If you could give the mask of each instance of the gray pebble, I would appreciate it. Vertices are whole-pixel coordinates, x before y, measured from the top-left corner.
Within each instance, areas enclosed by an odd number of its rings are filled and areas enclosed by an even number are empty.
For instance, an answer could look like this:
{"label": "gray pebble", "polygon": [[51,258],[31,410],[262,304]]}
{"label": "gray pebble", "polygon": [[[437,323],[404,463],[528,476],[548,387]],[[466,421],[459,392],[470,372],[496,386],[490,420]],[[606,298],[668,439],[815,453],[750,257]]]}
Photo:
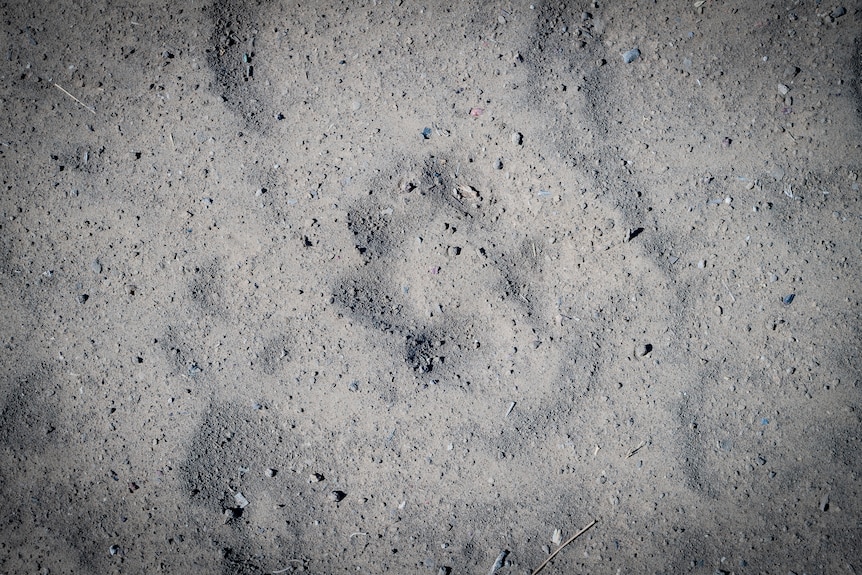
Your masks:
{"label": "gray pebble", "polygon": [[102,271],[102,265],[98,259],[94,259],[96,260],[93,260],[90,266],[92,271],[96,274],[100,274]]}
{"label": "gray pebble", "polygon": [[523,141],[523,135],[519,132],[514,132],[510,135],[510,139],[513,144],[517,145],[521,145]]}
{"label": "gray pebble", "polygon": [[622,55],[623,61],[628,64],[633,62],[639,58],[641,54],[638,48],[633,49],[629,50]]}
{"label": "gray pebble", "polygon": [[81,304],[85,304],[88,300],[90,295],[86,294],[81,294],[77,296],[77,302]]}
{"label": "gray pebble", "polygon": [[494,165],[495,169],[501,170],[502,168],[503,170],[503,163],[502,158],[498,158],[495,162]]}
{"label": "gray pebble", "polygon": [[821,512],[826,512],[829,508],[829,495],[827,494],[822,497],[820,501],[819,508]]}
{"label": "gray pebble", "polygon": [[117,555],[120,551],[120,547],[117,545],[111,545],[109,549],[109,554],[112,556]]}
{"label": "gray pebble", "polygon": [[795,77],[802,70],[795,66],[788,66],[784,71],[784,77],[791,79]]}
{"label": "gray pebble", "polygon": [[267,468],[265,472],[266,476],[271,478],[275,476],[277,472],[275,469],[271,468]]}
{"label": "gray pebble", "polygon": [[833,18],[838,18],[845,15],[847,12],[845,7],[841,6],[833,10],[829,15]]}
{"label": "gray pebble", "polygon": [[343,491],[333,490],[329,495],[329,499],[337,503],[341,501],[346,497],[346,493],[342,492]]}

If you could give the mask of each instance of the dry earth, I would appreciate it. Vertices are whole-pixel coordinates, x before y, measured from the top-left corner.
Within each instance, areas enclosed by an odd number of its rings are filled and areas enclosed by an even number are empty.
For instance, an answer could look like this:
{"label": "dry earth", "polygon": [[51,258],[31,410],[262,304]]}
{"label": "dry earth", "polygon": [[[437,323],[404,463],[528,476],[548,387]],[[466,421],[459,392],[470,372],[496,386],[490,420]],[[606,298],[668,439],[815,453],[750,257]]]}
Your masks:
{"label": "dry earth", "polygon": [[[861,573],[862,565],[860,402],[860,302],[862,130],[862,2],[732,0],[574,3],[392,1],[366,2],[62,2],[2,3],[0,167],[0,283],[3,349],[0,364],[0,571],[7,573],[489,573],[503,550],[498,574],[530,574],[563,541],[595,519],[597,524],[559,553],[542,573]],[[641,56],[627,63],[622,55],[637,46]]]}

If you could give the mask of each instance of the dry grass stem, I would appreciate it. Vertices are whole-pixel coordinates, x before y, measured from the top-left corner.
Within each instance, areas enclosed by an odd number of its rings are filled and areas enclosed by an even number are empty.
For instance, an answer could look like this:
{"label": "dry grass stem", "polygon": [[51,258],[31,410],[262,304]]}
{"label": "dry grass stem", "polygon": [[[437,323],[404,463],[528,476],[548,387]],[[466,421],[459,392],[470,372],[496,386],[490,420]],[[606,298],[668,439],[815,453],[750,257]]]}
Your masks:
{"label": "dry grass stem", "polygon": [[544,562],[532,572],[532,575],[537,575],[560,551],[586,532],[598,522],[594,520],[567,540],[550,555],[546,558]]}
{"label": "dry grass stem", "polygon": [[96,113],[95,109],[85,104],[80,100],[59,85],[55,83],[53,85],[77,103],[90,112],[95,115]]}

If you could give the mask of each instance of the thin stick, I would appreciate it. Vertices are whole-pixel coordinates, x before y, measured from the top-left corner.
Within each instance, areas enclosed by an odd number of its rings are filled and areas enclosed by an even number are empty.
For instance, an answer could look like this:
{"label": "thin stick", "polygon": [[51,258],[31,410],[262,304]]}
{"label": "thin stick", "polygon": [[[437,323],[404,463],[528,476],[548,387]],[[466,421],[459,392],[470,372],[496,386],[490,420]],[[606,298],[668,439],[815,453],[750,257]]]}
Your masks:
{"label": "thin stick", "polygon": [[[291,566],[286,567],[286,568],[275,571],[270,572],[271,575],[275,575],[289,571],[295,569],[293,568],[295,567]],[[298,559],[290,559],[292,560],[288,560],[288,562],[299,562],[304,563],[304,560]]]}
{"label": "thin stick", "polygon": [[60,86],[54,82],[54,86],[80,105],[87,110],[96,115],[96,112],[94,108],[88,106],[81,101],[66,90]]}
{"label": "thin stick", "polygon": [[725,287],[729,294],[732,302],[735,302],[735,298],[733,294],[728,286],[726,282],[723,282],[724,287]]}
{"label": "thin stick", "polygon": [[630,458],[634,455],[642,448],[646,445],[646,442],[642,441],[641,441],[639,445],[635,448],[630,451],[626,457],[626,458]]}
{"label": "thin stick", "polygon": [[597,523],[597,519],[593,521],[571,537],[566,541],[556,550],[537,568],[533,571],[532,575],[537,575],[559,552],[568,545],[587,531]]}

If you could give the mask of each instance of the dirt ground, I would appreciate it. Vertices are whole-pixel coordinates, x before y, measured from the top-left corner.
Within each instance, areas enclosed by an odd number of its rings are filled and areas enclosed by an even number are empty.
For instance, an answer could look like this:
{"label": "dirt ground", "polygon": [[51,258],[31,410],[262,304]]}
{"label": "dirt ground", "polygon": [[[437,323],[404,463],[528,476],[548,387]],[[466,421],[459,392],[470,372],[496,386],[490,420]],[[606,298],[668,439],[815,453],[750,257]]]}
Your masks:
{"label": "dirt ground", "polygon": [[862,2],[691,0],[604,2],[231,2],[60,2],[3,2],[0,59],[0,305],[2,309],[0,376],[0,573],[395,573],[528,575],[580,529],[592,527],[560,551],[541,573],[862,574],[862,355],[862,224]]}

